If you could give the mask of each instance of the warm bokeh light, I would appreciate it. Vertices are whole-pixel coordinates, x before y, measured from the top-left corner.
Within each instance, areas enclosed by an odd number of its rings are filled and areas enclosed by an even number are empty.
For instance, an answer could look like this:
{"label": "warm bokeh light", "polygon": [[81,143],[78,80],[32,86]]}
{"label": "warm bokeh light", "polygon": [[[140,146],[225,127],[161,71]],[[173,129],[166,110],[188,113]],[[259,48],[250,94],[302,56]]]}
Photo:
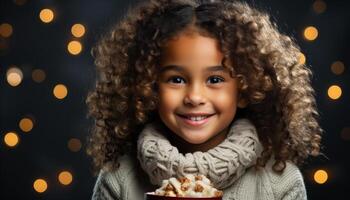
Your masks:
{"label": "warm bokeh light", "polygon": [[4,139],[5,144],[10,147],[14,147],[19,143],[19,139],[18,135],[14,132],[9,132],[5,134]]}
{"label": "warm bokeh light", "polygon": [[343,73],[345,69],[345,68],[344,64],[340,61],[335,61],[337,62],[332,63],[331,68],[331,70],[334,74],[339,75]]}
{"label": "warm bokeh light", "polygon": [[38,193],[42,193],[46,191],[48,186],[46,181],[43,179],[38,179],[34,181],[33,187]]}
{"label": "warm bokeh light", "polygon": [[62,84],[58,84],[54,87],[53,92],[54,96],[59,99],[63,99],[67,96],[68,92],[68,90],[66,86]]}
{"label": "warm bokeh light", "polygon": [[306,62],[306,58],[304,54],[300,52],[299,59],[299,63],[301,64],[305,64]]}
{"label": "warm bokeh light", "polygon": [[350,127],[346,127],[342,129],[341,134],[341,138],[345,140],[350,140]]}
{"label": "warm bokeh light", "polygon": [[321,170],[317,170],[314,174],[314,181],[319,184],[324,184],[328,179],[328,174],[325,170],[319,169]]}
{"label": "warm bokeh light", "polygon": [[313,4],[313,9],[316,13],[320,14],[324,12],[325,11],[327,7],[326,3],[322,0],[316,0]]}
{"label": "warm bokeh light", "polygon": [[7,49],[9,45],[7,44],[9,43],[8,40],[2,37],[0,37],[0,51],[3,50]]}
{"label": "warm bokeh light", "polygon": [[85,29],[84,25],[80,24],[74,24],[71,29],[71,32],[73,36],[78,37],[78,38],[83,36],[85,33]]}
{"label": "warm bokeh light", "polygon": [[311,41],[315,40],[318,36],[318,32],[317,28],[313,26],[308,26],[310,27],[305,28],[304,33],[304,38],[309,41]]}
{"label": "warm bokeh light", "polygon": [[24,5],[27,1],[28,0],[14,0],[14,2],[15,4],[20,6]]}
{"label": "warm bokeh light", "polygon": [[46,77],[46,73],[42,70],[40,69],[36,69],[34,70],[33,70],[32,74],[32,78],[35,82],[40,83],[44,81]]}
{"label": "warm bokeh light", "polygon": [[333,85],[329,87],[328,91],[328,95],[331,99],[335,100],[340,98],[342,94],[342,92],[341,88],[337,85]]}
{"label": "warm bokeh light", "polygon": [[6,38],[11,36],[13,32],[13,29],[11,25],[7,23],[4,23],[0,25],[0,36],[1,36]]}
{"label": "warm bokeh light", "polygon": [[11,68],[7,70],[6,77],[7,77],[7,81],[10,85],[14,87],[19,85],[22,81],[23,77],[23,73],[22,72],[19,68],[15,67],[11,67]]}
{"label": "warm bokeh light", "polygon": [[68,185],[72,182],[73,178],[72,174],[70,172],[66,171],[61,171],[63,172],[59,173],[58,179],[60,183],[64,185]]}
{"label": "warm bokeh light", "polygon": [[71,53],[73,55],[78,55],[82,50],[82,44],[78,41],[72,41],[68,43],[68,47],[67,48],[70,54]]}
{"label": "warm bokeh light", "polygon": [[42,9],[40,12],[39,16],[42,22],[47,23],[53,22],[52,21],[54,18],[54,12],[50,9]]}
{"label": "warm bokeh light", "polygon": [[76,138],[73,138],[69,140],[68,143],[68,148],[73,152],[77,152],[81,149],[82,145],[80,140]]}
{"label": "warm bokeh light", "polygon": [[24,132],[28,132],[32,130],[33,126],[34,125],[32,120],[29,118],[24,118],[20,120],[19,125],[20,129]]}

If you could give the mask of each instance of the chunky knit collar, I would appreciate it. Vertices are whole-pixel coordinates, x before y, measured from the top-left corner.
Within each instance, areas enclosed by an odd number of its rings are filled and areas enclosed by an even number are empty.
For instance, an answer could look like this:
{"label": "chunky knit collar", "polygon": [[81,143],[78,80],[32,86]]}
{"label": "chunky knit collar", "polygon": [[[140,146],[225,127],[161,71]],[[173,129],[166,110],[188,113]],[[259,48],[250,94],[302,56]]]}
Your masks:
{"label": "chunky knit collar", "polygon": [[172,177],[181,177],[187,174],[201,174],[207,176],[213,183],[216,188],[223,189],[229,186],[242,175],[247,168],[255,164],[257,158],[260,154],[262,150],[262,146],[259,141],[255,127],[248,119],[239,119],[231,124],[227,138],[217,146],[205,152],[195,151],[197,152],[183,154],[179,152],[177,147],[171,145],[167,138],[162,134],[163,130],[158,123],[154,122],[146,125],[138,138],[137,147],[137,156],[142,168],[148,175],[152,184],[160,186],[163,180]]}

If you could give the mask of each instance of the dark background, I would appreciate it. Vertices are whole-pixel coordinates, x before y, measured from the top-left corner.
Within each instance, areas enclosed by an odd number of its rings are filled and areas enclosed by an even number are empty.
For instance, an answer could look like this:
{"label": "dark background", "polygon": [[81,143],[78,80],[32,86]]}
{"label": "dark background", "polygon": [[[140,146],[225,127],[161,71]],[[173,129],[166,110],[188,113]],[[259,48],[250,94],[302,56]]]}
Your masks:
{"label": "dark background", "polygon": [[[87,109],[85,103],[86,93],[94,87],[96,74],[90,50],[103,33],[109,30],[135,1],[107,0],[27,0],[24,5],[16,5],[13,0],[0,0],[0,23],[10,23],[13,28],[13,34],[8,38],[0,38],[3,46],[0,50],[0,162],[1,166],[0,183],[0,199],[90,199],[95,180],[92,172],[91,161],[85,154],[85,142],[93,121],[86,117]],[[348,199],[350,186],[347,182],[350,177],[349,151],[350,147],[349,133],[350,121],[348,116],[349,110],[349,56],[350,1],[326,0],[327,9],[318,15],[313,9],[314,0],[296,0],[292,1],[272,0],[250,1],[249,2],[270,13],[281,31],[295,38],[305,55],[307,62],[314,74],[312,81],[321,118],[320,123],[325,132],[322,140],[324,156],[308,160],[307,164],[300,169],[304,176],[309,199]],[[83,50],[77,57],[69,54],[66,47],[68,42],[75,38],[70,34],[70,27],[77,22],[85,25],[86,34],[78,39],[83,45]],[[14,64],[23,71],[23,82],[17,87],[10,86],[6,80],[6,71]],[[318,38],[312,42],[305,41],[302,36],[303,29],[310,25],[317,27],[319,32]],[[14,131],[20,136],[20,143],[14,148],[10,148],[3,142],[4,135],[10,131]],[[23,133],[17,124],[24,116],[30,116],[35,120],[34,127],[29,133]],[[52,23],[44,24],[39,20],[39,12],[44,8],[52,8],[55,12],[55,17]],[[65,84],[68,89],[68,96],[62,100],[56,99],[52,94],[53,87],[59,83]],[[62,170],[69,170],[73,176],[73,182],[66,187],[57,182],[57,175]],[[327,182],[321,185],[314,182],[313,173],[318,169],[325,169],[330,177]],[[334,84],[339,85],[343,92],[339,100],[331,100],[327,94],[328,88]],[[72,152],[67,147],[67,143],[70,138],[79,138],[84,146],[79,152]],[[38,178],[44,178],[48,184],[48,189],[43,193],[37,193],[33,188],[33,182]],[[47,78],[40,84],[32,81],[31,74],[34,69],[43,69]],[[331,64],[338,60],[343,61],[346,70],[340,75],[334,75],[330,69]]]}

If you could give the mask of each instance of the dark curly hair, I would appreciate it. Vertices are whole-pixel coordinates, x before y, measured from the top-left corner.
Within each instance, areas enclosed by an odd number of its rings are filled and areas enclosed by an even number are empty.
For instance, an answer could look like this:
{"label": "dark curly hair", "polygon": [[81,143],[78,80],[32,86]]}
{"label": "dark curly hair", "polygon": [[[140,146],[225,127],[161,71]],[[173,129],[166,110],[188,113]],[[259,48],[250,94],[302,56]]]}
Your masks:
{"label": "dark curly hair", "polygon": [[[217,39],[224,56],[223,65],[239,78],[241,84],[239,88],[240,94],[249,104],[246,108],[240,110],[240,116],[250,119],[257,129],[259,137],[264,147],[264,151],[258,161],[256,166],[264,166],[272,154],[276,160],[272,168],[276,171],[283,171],[288,159],[298,165],[302,164],[309,155],[316,156],[320,153],[320,143],[322,131],[318,122],[319,115],[316,108],[314,93],[310,80],[312,73],[305,65],[299,62],[300,49],[291,38],[279,32],[275,24],[270,21],[269,15],[251,7],[245,3],[235,1],[155,0],[150,0],[139,4],[128,12],[126,16],[106,35],[99,42],[92,51],[99,74],[95,89],[89,93],[86,101],[89,109],[89,115],[95,119],[95,123],[88,141],[87,153],[93,158],[95,169],[106,168],[110,170],[118,168],[118,157],[130,151],[134,151],[138,134],[145,124],[157,118],[157,76],[162,47],[166,41],[192,27],[200,34]],[[225,65],[227,60],[232,62],[233,66]]]}

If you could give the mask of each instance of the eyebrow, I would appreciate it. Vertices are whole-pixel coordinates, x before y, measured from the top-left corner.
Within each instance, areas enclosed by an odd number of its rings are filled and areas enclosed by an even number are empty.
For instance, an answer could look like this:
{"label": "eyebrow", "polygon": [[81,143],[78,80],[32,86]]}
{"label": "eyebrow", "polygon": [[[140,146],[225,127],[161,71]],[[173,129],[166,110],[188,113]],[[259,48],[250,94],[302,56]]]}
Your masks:
{"label": "eyebrow", "polygon": [[[163,73],[170,70],[182,72],[186,70],[183,69],[185,68],[178,65],[167,65],[162,67],[161,66],[160,73]],[[223,65],[220,65],[216,66],[210,66],[205,69],[205,71],[215,72],[218,71],[224,71],[227,69],[222,66]]]}

